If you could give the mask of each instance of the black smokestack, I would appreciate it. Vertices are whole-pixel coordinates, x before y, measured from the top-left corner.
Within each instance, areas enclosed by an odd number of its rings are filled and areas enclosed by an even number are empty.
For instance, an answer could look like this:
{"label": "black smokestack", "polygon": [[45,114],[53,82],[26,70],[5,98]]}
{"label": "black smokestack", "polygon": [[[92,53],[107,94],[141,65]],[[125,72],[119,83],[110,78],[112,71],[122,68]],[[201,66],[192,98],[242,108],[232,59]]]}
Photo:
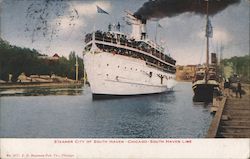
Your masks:
{"label": "black smokestack", "polygon": [[[158,19],[165,17],[171,17],[176,16],[182,13],[188,12],[192,12],[196,14],[200,14],[201,15],[206,14],[206,7],[207,1],[205,0],[148,0],[150,1],[144,3],[142,7],[138,9],[138,11],[134,13],[135,16],[140,19],[149,19],[153,18]],[[209,0],[209,15],[214,15],[228,7],[230,5],[235,4],[240,2],[240,0]]]}

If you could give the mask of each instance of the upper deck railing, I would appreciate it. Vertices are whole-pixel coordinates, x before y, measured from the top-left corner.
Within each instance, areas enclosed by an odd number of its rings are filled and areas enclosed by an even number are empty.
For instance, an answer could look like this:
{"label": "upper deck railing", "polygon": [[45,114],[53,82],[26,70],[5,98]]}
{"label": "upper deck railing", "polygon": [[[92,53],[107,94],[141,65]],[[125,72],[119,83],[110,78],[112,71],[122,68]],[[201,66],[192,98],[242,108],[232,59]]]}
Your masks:
{"label": "upper deck railing", "polygon": [[130,48],[132,48],[149,53],[150,54],[173,65],[175,65],[176,61],[169,56],[159,51],[164,49],[159,46],[160,45],[155,45],[155,47],[152,46],[155,44],[148,44],[148,42],[142,41],[136,41],[132,39],[128,39],[125,34],[113,34],[110,32],[106,32],[96,31],[93,36],[93,33],[90,33],[85,36],[85,43],[88,43],[93,40],[93,37],[94,37],[96,41],[102,41],[108,43],[126,46]]}

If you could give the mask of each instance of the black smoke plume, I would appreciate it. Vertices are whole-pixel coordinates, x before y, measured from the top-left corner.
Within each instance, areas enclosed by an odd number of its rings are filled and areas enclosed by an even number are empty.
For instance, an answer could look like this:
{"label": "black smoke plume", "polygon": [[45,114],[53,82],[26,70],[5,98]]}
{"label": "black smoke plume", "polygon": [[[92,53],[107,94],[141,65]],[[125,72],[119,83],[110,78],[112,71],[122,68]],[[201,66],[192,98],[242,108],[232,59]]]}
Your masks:
{"label": "black smoke plume", "polygon": [[[187,12],[191,12],[193,13],[202,15],[206,14],[206,10],[207,2],[206,0],[148,0],[150,1],[144,3],[142,7],[137,10],[134,14],[137,18],[144,19],[158,19],[166,17],[172,17]],[[218,13],[226,8],[231,5],[236,4],[240,2],[240,0],[209,0],[209,15],[214,15]]]}

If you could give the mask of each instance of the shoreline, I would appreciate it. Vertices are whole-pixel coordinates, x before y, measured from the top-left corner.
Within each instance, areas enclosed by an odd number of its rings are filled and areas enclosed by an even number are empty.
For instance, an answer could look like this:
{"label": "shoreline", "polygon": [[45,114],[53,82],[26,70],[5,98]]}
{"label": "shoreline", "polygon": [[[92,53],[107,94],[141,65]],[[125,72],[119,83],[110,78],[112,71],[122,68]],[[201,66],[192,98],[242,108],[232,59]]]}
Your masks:
{"label": "shoreline", "polygon": [[57,83],[48,82],[44,83],[38,82],[32,82],[34,83],[28,82],[30,83],[8,83],[0,84],[0,89],[5,89],[18,88],[22,88],[39,87],[66,87],[77,86],[81,86],[79,87],[83,86],[83,83],[79,82],[80,83],[67,83],[69,82]]}

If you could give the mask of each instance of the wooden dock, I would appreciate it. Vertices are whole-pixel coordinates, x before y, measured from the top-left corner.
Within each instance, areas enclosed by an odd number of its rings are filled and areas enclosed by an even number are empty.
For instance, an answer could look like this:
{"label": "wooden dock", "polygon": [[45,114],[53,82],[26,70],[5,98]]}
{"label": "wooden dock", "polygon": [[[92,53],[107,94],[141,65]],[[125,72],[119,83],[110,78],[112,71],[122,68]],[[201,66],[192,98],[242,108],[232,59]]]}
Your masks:
{"label": "wooden dock", "polygon": [[232,92],[231,92],[230,96],[226,97],[224,97],[220,103],[220,105],[217,110],[209,128],[208,132],[206,137],[211,138],[250,138],[250,85],[244,84],[242,89],[247,93],[241,97],[243,98],[236,97]]}

